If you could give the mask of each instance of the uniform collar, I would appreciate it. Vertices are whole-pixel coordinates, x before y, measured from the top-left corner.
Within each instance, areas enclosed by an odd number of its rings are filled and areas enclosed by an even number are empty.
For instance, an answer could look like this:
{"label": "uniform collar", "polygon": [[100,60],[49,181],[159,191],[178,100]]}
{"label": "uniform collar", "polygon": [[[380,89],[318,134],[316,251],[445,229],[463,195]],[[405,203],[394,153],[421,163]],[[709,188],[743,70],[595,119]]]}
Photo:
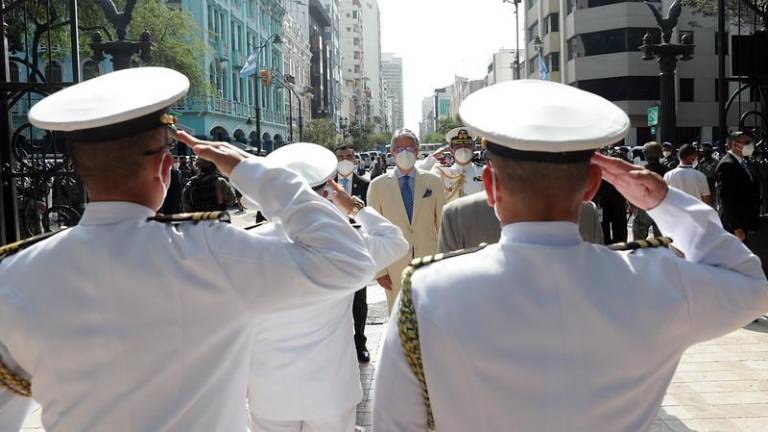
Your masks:
{"label": "uniform collar", "polygon": [[155,216],[156,212],[142,205],[129,202],[106,201],[102,202],[92,202],[88,204],[79,225],[102,225],[118,223],[127,220],[139,219],[144,220],[149,217]]}
{"label": "uniform collar", "polygon": [[581,244],[583,240],[579,232],[578,225],[571,222],[558,221],[554,222],[518,222],[505,225],[502,229],[500,244],[513,244],[517,243],[548,246],[569,246]]}

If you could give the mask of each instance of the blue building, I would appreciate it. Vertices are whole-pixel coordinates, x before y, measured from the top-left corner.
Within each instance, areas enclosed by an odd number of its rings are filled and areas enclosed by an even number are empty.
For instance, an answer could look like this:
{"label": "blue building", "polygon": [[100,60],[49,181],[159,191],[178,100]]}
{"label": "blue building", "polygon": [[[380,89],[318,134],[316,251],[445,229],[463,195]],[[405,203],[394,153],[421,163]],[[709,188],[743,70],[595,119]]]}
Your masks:
{"label": "blue building", "polygon": [[[212,52],[201,57],[201,62],[214,93],[207,95],[190,95],[176,107],[182,127],[192,131],[196,135],[222,140],[230,140],[258,147],[255,106],[256,88],[257,84],[261,108],[261,149],[271,151],[286,142],[287,128],[284,90],[278,83],[268,86],[253,77],[240,79],[239,72],[248,57],[255,49],[270,40],[276,34],[282,37],[282,23],[285,12],[284,0],[181,0],[181,7],[191,13],[203,31],[204,41],[212,48]],[[260,52],[259,69],[283,72],[284,57],[282,44],[269,43]]]}

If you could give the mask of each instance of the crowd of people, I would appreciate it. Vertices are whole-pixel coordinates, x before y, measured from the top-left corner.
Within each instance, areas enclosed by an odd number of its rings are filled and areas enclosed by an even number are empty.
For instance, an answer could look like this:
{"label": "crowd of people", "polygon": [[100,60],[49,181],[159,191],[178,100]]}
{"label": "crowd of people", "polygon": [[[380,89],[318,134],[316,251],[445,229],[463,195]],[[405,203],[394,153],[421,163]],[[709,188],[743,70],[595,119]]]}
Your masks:
{"label": "crowd of people", "polygon": [[[466,125],[446,135],[453,164],[444,167],[431,158],[418,162],[420,139],[408,129],[396,130],[390,143],[396,166],[370,181],[358,175],[354,148],[342,145],[333,151],[308,143],[287,145],[261,159],[223,142],[202,141],[176,129],[167,109],[188,92],[189,82],[182,74],[166,68],[142,67],[105,74],[48,96],[28,112],[33,126],[66,133],[75,167],[90,197],[79,226],[0,249],[0,430],[18,430],[34,398],[41,406],[47,431],[355,431],[355,409],[362,396],[357,361],[369,361],[364,332],[365,285],[374,279],[386,292],[390,320],[377,369],[373,411],[376,432],[504,430],[537,431],[638,431],[650,428],[684,350],[694,344],[732,332],[768,311],[768,283],[759,259],[743,244],[756,229],[754,181],[742,161],[754,148],[748,133],[734,132],[715,170],[721,216],[708,203],[708,186],[693,166],[698,154],[691,145],[679,148],[679,167],[664,166],[655,143],[646,144],[646,168],[599,152],[626,138],[631,122],[615,104],[578,88],[540,80],[516,80],[481,89],[463,102],[459,112]],[[608,209],[604,193],[608,186],[663,236],[610,245],[623,235],[611,221],[608,236],[602,228]],[[228,224],[225,209],[232,205],[236,189],[255,204],[267,222],[248,231]],[[196,174],[169,153],[175,137],[197,155]],[[179,184],[173,204],[200,213],[158,213],[171,196],[175,175]],[[472,151],[476,138],[484,144],[485,160],[477,164]]]}

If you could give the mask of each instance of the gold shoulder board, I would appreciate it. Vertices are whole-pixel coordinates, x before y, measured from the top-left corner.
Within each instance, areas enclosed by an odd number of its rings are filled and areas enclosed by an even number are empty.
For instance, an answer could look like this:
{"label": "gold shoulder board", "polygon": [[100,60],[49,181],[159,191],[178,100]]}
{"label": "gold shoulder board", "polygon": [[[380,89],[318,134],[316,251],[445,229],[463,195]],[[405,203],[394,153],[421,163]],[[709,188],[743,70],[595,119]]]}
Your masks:
{"label": "gold shoulder board", "polygon": [[476,252],[486,247],[486,244],[482,244],[477,247],[429,256],[414,259],[404,271],[402,277],[402,287],[399,299],[398,329],[402,347],[411,370],[418,380],[422,395],[422,399],[426,409],[428,429],[433,432],[435,425],[423,365],[420,347],[418,326],[418,322],[414,305],[412,299],[412,291],[411,280],[414,273],[417,269],[442,260]]}
{"label": "gold shoulder board", "polygon": [[632,251],[641,249],[665,247],[665,248],[669,248],[674,241],[668,237],[657,237],[655,238],[650,238],[646,240],[637,240],[632,242],[612,244],[608,246],[611,250],[618,251]]}
{"label": "gold shoulder board", "polygon": [[203,221],[207,221],[232,222],[229,213],[225,211],[212,211],[210,212],[182,213],[169,215],[157,214],[156,216],[147,218],[147,222],[152,221],[169,224],[178,224],[190,222],[197,223]]}
{"label": "gold shoulder board", "polygon": [[7,257],[15,254],[35,244],[45,240],[69,228],[63,228],[53,232],[46,233],[36,236],[3,246],[0,246],[0,261]]}

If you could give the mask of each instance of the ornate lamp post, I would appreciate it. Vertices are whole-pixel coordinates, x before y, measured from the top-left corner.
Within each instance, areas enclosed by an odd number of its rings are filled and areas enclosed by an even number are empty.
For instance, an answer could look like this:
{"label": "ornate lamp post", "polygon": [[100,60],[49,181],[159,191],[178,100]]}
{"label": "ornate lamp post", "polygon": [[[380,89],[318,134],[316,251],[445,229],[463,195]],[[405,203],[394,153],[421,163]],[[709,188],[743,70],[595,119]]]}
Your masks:
{"label": "ornate lamp post", "polygon": [[[254,74],[255,117],[256,131],[257,135],[256,142],[260,153],[262,149],[261,124],[261,104],[259,92],[259,68],[257,63],[256,71],[258,72]],[[254,48],[254,54],[258,53],[263,49],[267,47],[270,43],[275,44],[282,44],[283,42],[279,34],[275,33],[262,44]],[[253,124],[251,119],[249,118],[246,124],[250,125]]]}
{"label": "ornate lamp post", "polygon": [[658,9],[648,2],[644,2],[652,11],[661,30],[663,39],[661,44],[652,43],[650,34],[646,33],[643,38],[643,44],[639,47],[643,55],[643,60],[652,60],[657,59],[660,67],[660,98],[659,141],[676,143],[676,120],[675,73],[678,60],[683,61],[691,60],[695,46],[691,42],[689,34],[684,35],[679,45],[670,43],[672,32],[677,25],[682,8],[680,0],[676,0],[671,6],[666,17],[662,17]]}
{"label": "ornate lamp post", "polygon": [[135,54],[139,54],[144,62],[151,60],[151,51],[152,45],[150,32],[146,30],[142,33],[139,42],[126,40],[126,29],[132,18],[132,13],[137,0],[128,0],[122,12],[118,11],[116,5],[110,0],[99,0],[98,2],[104,12],[107,20],[116,28],[117,40],[104,42],[101,33],[97,31],[93,34],[90,45],[93,52],[93,60],[100,63],[104,58],[104,53],[112,56],[113,69],[117,70],[129,68],[131,59]]}

